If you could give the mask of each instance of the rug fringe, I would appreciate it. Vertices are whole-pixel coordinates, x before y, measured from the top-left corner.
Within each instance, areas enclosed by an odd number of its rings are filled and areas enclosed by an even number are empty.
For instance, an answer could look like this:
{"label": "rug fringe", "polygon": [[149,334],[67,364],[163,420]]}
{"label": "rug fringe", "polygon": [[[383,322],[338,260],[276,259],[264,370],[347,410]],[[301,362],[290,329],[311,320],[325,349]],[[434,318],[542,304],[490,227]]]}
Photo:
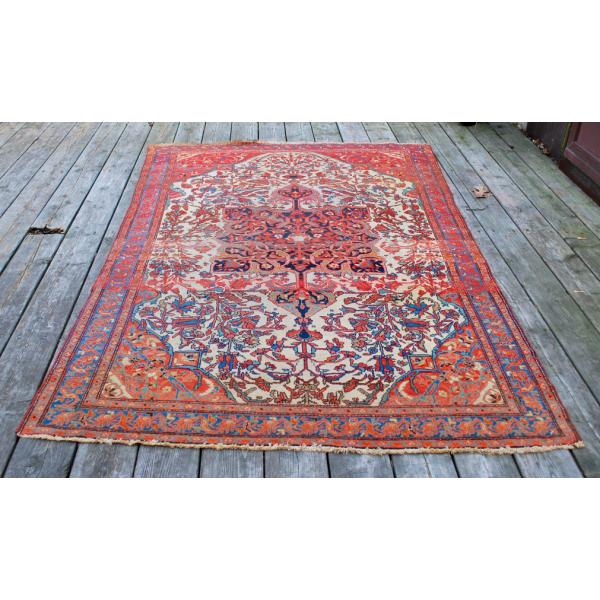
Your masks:
{"label": "rug fringe", "polygon": [[569,444],[543,446],[483,448],[472,447],[458,448],[443,447],[437,448],[403,448],[399,449],[346,447],[315,445],[298,445],[278,444],[256,445],[213,443],[176,443],[158,440],[124,440],[105,438],[97,438],[93,439],[73,436],[66,437],[41,434],[26,434],[18,433],[18,437],[46,440],[85,443],[118,444],[131,446],[136,445],[159,446],[198,449],[261,451],[276,451],[280,450],[362,454],[380,455],[393,454],[450,454],[469,453],[497,455],[545,452],[562,449],[569,450],[584,447],[584,443],[580,441]]}
{"label": "rug fringe", "polygon": [[208,146],[247,145],[312,145],[326,145],[363,146],[367,145],[376,146],[430,146],[430,144],[424,143],[402,143],[390,141],[372,142],[346,142],[333,140],[324,142],[310,141],[294,141],[254,140],[239,140],[231,140],[203,143],[185,142],[179,143],[175,142],[171,143],[158,143],[152,144],[147,148],[157,147],[176,146],[180,147],[191,146],[201,147]]}

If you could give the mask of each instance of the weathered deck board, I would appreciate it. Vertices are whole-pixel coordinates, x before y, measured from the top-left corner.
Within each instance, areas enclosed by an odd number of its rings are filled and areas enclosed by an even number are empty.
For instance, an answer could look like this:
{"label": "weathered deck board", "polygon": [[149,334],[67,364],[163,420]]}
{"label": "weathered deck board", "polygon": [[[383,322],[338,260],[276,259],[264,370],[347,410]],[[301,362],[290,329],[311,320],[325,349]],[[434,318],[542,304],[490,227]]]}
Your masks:
{"label": "weathered deck board", "polygon": [[[138,454],[138,458],[135,466],[134,477],[139,478],[194,478],[198,477],[199,466],[200,462],[200,451],[187,448],[179,448],[163,446],[142,446]],[[141,450],[145,451],[148,449],[152,451],[142,453]]]}
{"label": "weathered deck board", "polygon": [[74,123],[53,123],[43,130],[39,136],[11,166],[0,179],[0,215],[4,213],[31,179],[38,171],[74,126]]}
{"label": "weathered deck board", "polygon": [[343,142],[368,142],[369,139],[362,123],[356,122],[338,122],[338,128]]}
{"label": "weathered deck board", "polygon": [[[62,227],[66,232],[91,186],[97,177],[124,128],[124,124],[105,124],[99,129],[56,189],[39,214],[22,219],[24,227],[47,225],[53,227]],[[63,238],[63,235],[35,236],[30,235],[25,237],[12,256],[0,276],[0,352],[12,332]],[[6,223],[0,226],[2,234]]]}
{"label": "weathered deck board", "polygon": [[325,478],[329,477],[327,455],[323,452],[301,451],[269,451],[265,453],[265,477],[272,478]]}
{"label": "weathered deck board", "polygon": [[259,140],[261,141],[286,142],[285,131],[285,126],[283,122],[258,122],[258,128]]}
{"label": "weathered deck board", "polygon": [[388,124],[393,132],[398,143],[408,144],[415,143],[423,143],[423,139],[419,131],[414,123],[406,123],[392,122]]}
{"label": "weathered deck board", "polygon": [[258,139],[258,122],[235,122],[232,124],[231,137],[231,141],[253,141]]}
{"label": "weathered deck board", "polygon": [[562,201],[569,206],[582,221],[600,237],[600,211],[598,211],[598,205],[561,171],[557,167],[550,157],[546,156],[515,127],[509,124],[491,124],[495,131],[506,143],[509,147],[515,151],[530,168]]}
{"label": "weathered deck board", "polygon": [[333,122],[311,122],[311,128],[316,142],[336,142],[341,141],[341,135],[337,123]]}
{"label": "weathered deck board", "polygon": [[264,475],[264,453],[260,451],[226,450],[203,450],[200,468],[200,477],[205,478],[262,478]]}
{"label": "weathered deck board", "polygon": [[77,449],[69,475],[73,478],[128,478],[133,476],[138,448],[134,446],[86,443],[79,443]]}
{"label": "weathered deck board", "polygon": [[288,142],[310,142],[315,141],[310,122],[285,122],[285,135]]}
{"label": "weathered deck board", "polygon": [[201,143],[204,134],[205,124],[204,122],[182,122],[178,124],[175,136],[171,141],[174,141],[180,143]]}
{"label": "weathered deck board", "polygon": [[202,143],[211,143],[229,141],[231,138],[231,134],[232,124],[223,122],[209,122],[205,124],[204,130],[204,134],[202,139]]}
{"label": "weathered deck board", "polygon": [[47,368],[96,252],[101,243],[108,224],[148,133],[148,124],[129,124],[102,172],[87,195],[86,201],[68,231],[0,358],[0,404],[4,413],[0,419],[0,468],[4,468],[10,457],[11,463],[9,471],[11,475],[45,476],[47,467],[51,473],[60,455],[60,465],[70,465],[75,448],[72,443],[21,439],[15,444],[15,429]]}
{"label": "weathered deck board", "polygon": [[0,183],[3,176],[22,155],[38,138],[49,125],[49,123],[29,123],[26,124],[6,140],[0,149]]}
{"label": "weathered deck board", "polygon": [[[297,477],[301,476],[366,477],[456,477],[484,476],[569,477],[600,476],[600,378],[595,377],[600,360],[600,338],[594,325],[596,288],[590,283],[598,279],[600,209],[511,125],[479,125],[470,131],[455,125],[379,123],[210,123],[154,124],[148,137],[148,124],[104,124],[91,131],[92,124],[26,124],[9,127],[0,123],[0,194],[11,207],[0,220],[0,240],[8,240],[9,253],[0,280],[0,466],[7,476],[125,477],[199,476]],[[101,266],[128,204],[143,160],[142,145],[171,141],[176,132],[178,141],[206,142],[261,139],[277,141],[338,141],[432,143],[462,213],[533,344],[586,443],[586,448],[509,456],[468,454],[368,455],[280,451],[219,451],[96,444],[79,444],[21,439],[15,444],[14,430],[47,366],[67,321],[71,324]],[[66,236],[22,236],[28,226],[64,226]],[[483,181],[498,195],[482,200],[474,199],[470,189]],[[574,284],[586,283],[589,299],[575,298]],[[23,201],[23,212],[15,210]]]}
{"label": "weathered deck board", "polygon": [[0,148],[17,132],[23,127],[24,123],[10,122],[2,122],[0,125]]}
{"label": "weathered deck board", "polygon": [[331,477],[338,478],[390,478],[394,477],[391,461],[389,455],[382,455],[342,453],[331,453],[328,455]]}
{"label": "weathered deck board", "polygon": [[99,124],[85,123],[76,125],[61,142],[57,148],[22,190],[0,218],[0,270],[2,270],[35,220],[64,178],[71,169],[92,138],[98,128]]}
{"label": "weathered deck board", "polygon": [[427,478],[455,478],[458,476],[452,455],[448,454],[395,454],[391,456],[395,477],[400,478],[416,478],[420,477]]}
{"label": "weathered deck board", "polygon": [[545,453],[525,453],[517,456],[517,462],[522,473],[527,477],[562,477],[576,478],[582,476],[581,472],[573,466],[573,458],[570,452],[566,450],[558,450]]}
{"label": "weathered deck board", "polygon": [[470,128],[470,132],[474,135],[491,156],[528,198],[546,220],[558,233],[578,256],[584,261],[597,278],[600,274],[600,239],[576,214],[571,206],[564,202],[552,191],[522,159],[515,150],[510,148],[502,138],[487,124],[480,124]]}
{"label": "weathered deck board", "polygon": [[[460,477],[464,477],[471,478],[475,477],[496,478],[519,478],[521,475],[515,461],[511,455],[484,455],[472,453],[461,453],[455,455],[455,463]],[[482,458],[491,460],[481,460]]]}
{"label": "weathered deck board", "polygon": [[565,290],[582,309],[590,321],[600,334],[600,281],[590,270],[583,260],[575,254],[569,245],[541,214],[529,199],[510,178],[498,163],[487,153],[468,128],[453,124],[445,124],[443,128],[469,162],[472,168],[473,180],[478,179],[487,186],[508,216],[524,235],[545,263],[561,282]]}

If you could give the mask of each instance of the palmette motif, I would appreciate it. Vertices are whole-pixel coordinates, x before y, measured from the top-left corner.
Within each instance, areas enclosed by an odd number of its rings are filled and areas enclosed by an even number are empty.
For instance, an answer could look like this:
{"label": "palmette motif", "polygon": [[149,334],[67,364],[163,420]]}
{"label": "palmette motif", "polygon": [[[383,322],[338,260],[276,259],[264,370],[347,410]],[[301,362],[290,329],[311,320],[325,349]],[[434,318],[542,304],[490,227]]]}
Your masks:
{"label": "palmette motif", "polygon": [[101,276],[62,353],[33,402],[21,429],[23,435],[200,445],[321,446],[353,449],[506,448],[573,445],[579,439],[523,336],[452,201],[430,149],[425,146],[369,145],[231,145],[213,146],[164,146],[151,148],[132,206]]}

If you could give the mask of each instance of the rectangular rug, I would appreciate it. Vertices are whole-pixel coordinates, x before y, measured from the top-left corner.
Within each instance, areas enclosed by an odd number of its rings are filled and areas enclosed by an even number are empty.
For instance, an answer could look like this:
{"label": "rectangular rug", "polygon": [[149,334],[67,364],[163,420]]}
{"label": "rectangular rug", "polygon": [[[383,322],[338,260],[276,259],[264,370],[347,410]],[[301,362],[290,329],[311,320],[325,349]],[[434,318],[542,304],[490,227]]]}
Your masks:
{"label": "rectangular rug", "polygon": [[280,144],[236,143],[209,145],[163,145],[150,147],[129,211],[88,300],[18,429],[21,436],[53,439],[222,448],[269,449],[276,448],[368,452],[464,451],[513,452],[578,446],[579,437],[511,311],[452,198],[431,148],[425,145],[371,144]]}

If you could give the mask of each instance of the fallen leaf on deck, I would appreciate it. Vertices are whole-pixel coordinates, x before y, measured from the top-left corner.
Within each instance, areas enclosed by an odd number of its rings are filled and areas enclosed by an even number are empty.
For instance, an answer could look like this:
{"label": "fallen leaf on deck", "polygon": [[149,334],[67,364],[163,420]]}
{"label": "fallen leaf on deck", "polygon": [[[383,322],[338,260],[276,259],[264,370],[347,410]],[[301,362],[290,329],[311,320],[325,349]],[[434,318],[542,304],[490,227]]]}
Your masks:
{"label": "fallen leaf on deck", "polygon": [[473,194],[477,198],[484,198],[489,196],[492,195],[490,190],[484,185],[479,185],[472,189]]}
{"label": "fallen leaf on deck", "polygon": [[58,227],[54,228],[51,228],[47,226],[42,227],[30,227],[27,233],[31,235],[39,235],[58,234],[62,234],[65,232],[63,228]]}

